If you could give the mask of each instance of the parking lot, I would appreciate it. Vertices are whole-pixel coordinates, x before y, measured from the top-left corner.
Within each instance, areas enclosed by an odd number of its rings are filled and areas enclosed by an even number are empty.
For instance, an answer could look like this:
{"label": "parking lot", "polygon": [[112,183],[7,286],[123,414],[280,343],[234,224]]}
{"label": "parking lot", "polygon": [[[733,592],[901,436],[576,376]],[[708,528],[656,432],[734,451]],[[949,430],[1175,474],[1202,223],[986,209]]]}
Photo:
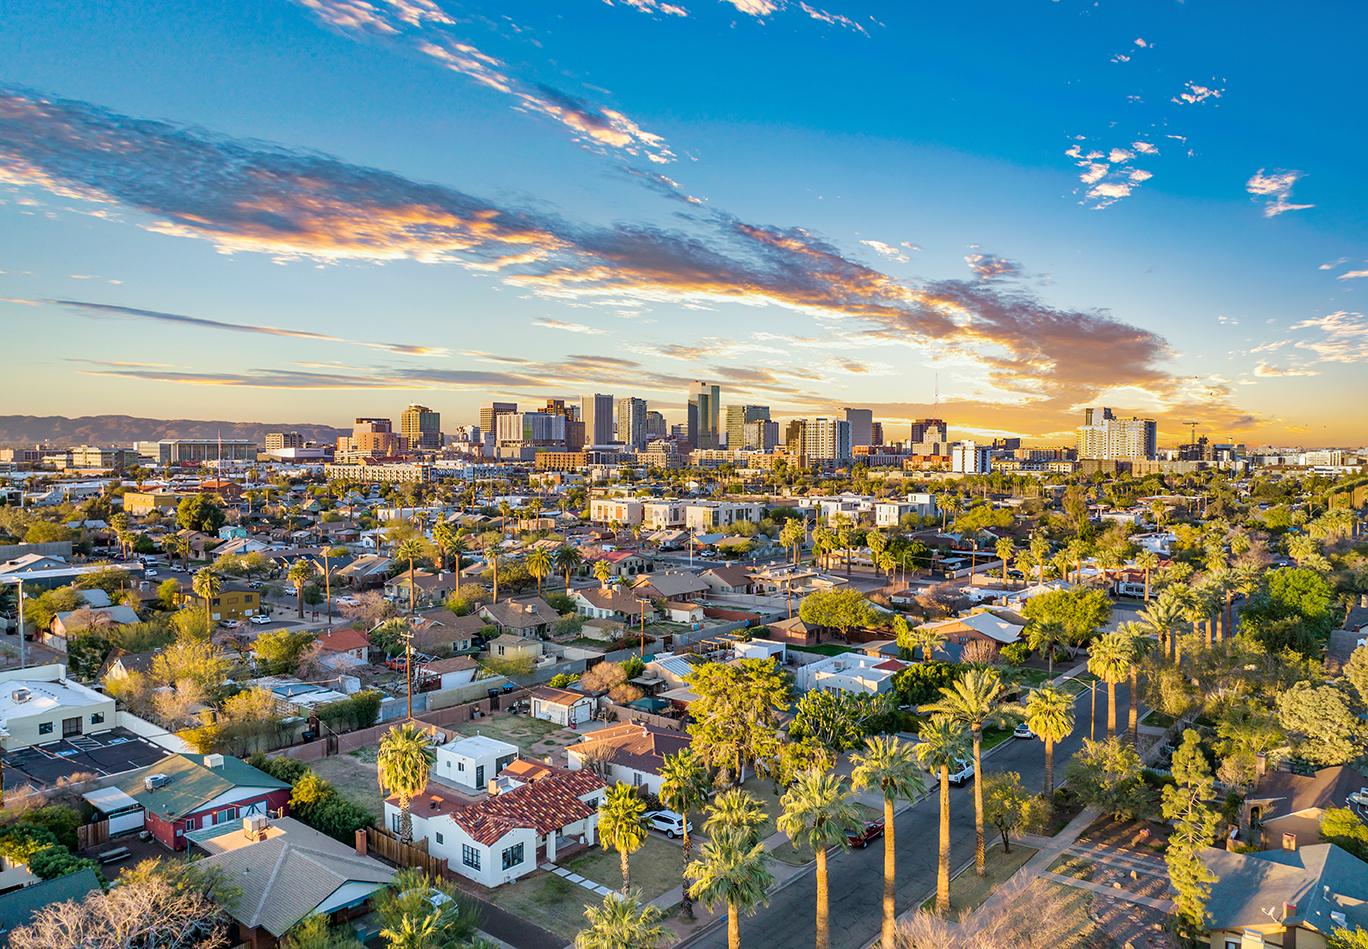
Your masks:
{"label": "parking lot", "polygon": [[167,755],[168,750],[123,728],[115,728],[108,731],[61,740],[0,755],[4,770],[3,781],[5,790],[31,784],[37,787],[50,787],[62,779],[78,774],[111,775],[149,766]]}

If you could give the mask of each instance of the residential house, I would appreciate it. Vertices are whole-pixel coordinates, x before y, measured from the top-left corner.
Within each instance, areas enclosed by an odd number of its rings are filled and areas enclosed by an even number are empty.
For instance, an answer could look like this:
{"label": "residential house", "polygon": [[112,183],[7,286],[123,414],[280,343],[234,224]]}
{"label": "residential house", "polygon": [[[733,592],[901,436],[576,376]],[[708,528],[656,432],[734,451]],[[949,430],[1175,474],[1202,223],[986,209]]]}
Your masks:
{"label": "residential house", "polygon": [[434,778],[469,791],[482,792],[487,790],[489,782],[518,757],[519,748],[515,745],[486,736],[476,735],[460,737],[437,748],[436,757],[432,774]]}
{"label": "residential house", "polygon": [[419,676],[438,679],[438,688],[443,690],[455,688],[472,683],[480,667],[476,661],[468,656],[453,656],[453,657],[432,661],[419,666]]}
{"label": "residential house", "polygon": [[9,752],[93,733],[107,731],[114,727],[116,719],[115,699],[66,678],[66,668],[62,663],[0,671],[0,749]]}
{"label": "residential house", "polygon": [[332,577],[335,584],[356,589],[366,589],[381,586],[394,568],[394,561],[384,555],[368,554],[356,558],[344,566],[333,571]]}
{"label": "residential house", "polygon": [[116,786],[143,807],[146,830],[163,845],[177,851],[185,849],[185,833],[224,823],[235,823],[245,816],[287,813],[291,794],[291,786],[233,756],[217,754],[202,755],[186,753],[169,755],[146,770],[116,782]]}
{"label": "residential house", "polygon": [[775,639],[790,645],[814,645],[819,642],[820,632],[819,627],[808,623],[796,615],[788,619],[776,621],[767,625],[768,634]]}
{"label": "residential house", "polygon": [[795,680],[797,687],[804,691],[816,689],[874,695],[888,692],[893,689],[893,677],[909,665],[897,659],[854,653],[841,653],[798,668]]}
{"label": "residential house", "polygon": [[1335,929],[1368,927],[1368,865],[1332,843],[1240,854],[1211,848],[1201,851],[1202,860],[1216,876],[1206,903],[1210,949],[1246,949],[1265,946],[1286,949],[1325,949],[1327,938]]}
{"label": "residential house", "polygon": [[354,627],[347,626],[334,628],[319,635],[315,643],[320,663],[331,668],[340,669],[369,664],[370,640],[364,632]]}
{"label": "residential house", "polygon": [[408,570],[404,569],[384,582],[385,595],[407,608],[410,601],[410,584],[414,604],[419,607],[429,607],[443,603],[455,591],[456,579],[453,573],[443,571],[435,572],[419,569],[414,570],[411,582]]}
{"label": "residential house", "polygon": [[719,595],[741,595],[755,593],[755,585],[750,573],[746,568],[734,565],[724,565],[704,570],[700,577],[711,593]]}
{"label": "residential house", "polygon": [[654,573],[642,576],[631,587],[633,594],[653,600],[693,601],[710,591],[710,586],[700,575],[686,571],[669,571]]}
{"label": "residential house", "polygon": [[534,661],[542,655],[543,645],[541,640],[523,637],[511,634],[502,634],[487,643],[489,655],[493,658],[504,659],[521,659],[526,658]]}
{"label": "residential house", "polygon": [[[213,598],[210,607],[210,616],[214,621],[243,620],[260,611],[261,597],[259,590],[253,589],[246,584],[229,582],[223,583],[219,594]],[[191,590],[182,590],[178,598],[181,606],[203,611],[205,607],[204,599]]]}
{"label": "residential house", "polygon": [[1300,774],[1288,771],[1274,771],[1261,774],[1254,789],[1245,797],[1240,816],[1240,838],[1254,847],[1270,848],[1285,843],[1298,846],[1321,843],[1319,824],[1325,809],[1347,806],[1348,795],[1368,785],[1368,778],[1359,770],[1346,766],[1320,768],[1311,774]]}
{"label": "residential house", "polygon": [[918,628],[936,631],[942,635],[948,643],[963,646],[974,640],[988,641],[1000,647],[1020,640],[1028,621],[1018,613],[1002,607],[990,607],[976,610],[970,613],[948,619],[921,624]]}
{"label": "residential house", "polygon": [[607,562],[610,572],[612,577],[634,577],[647,571],[648,565],[644,557],[632,551],[614,550],[610,551],[604,550],[587,555],[579,571],[581,575],[593,575],[593,564],[599,561]]}
{"label": "residential house", "polygon": [[698,603],[686,601],[668,601],[663,607],[666,618],[672,622],[687,624],[701,623],[705,617],[704,608]]}
{"label": "residential house", "polygon": [[194,843],[210,854],[196,863],[202,870],[217,872],[232,883],[222,905],[234,922],[231,944],[254,949],[272,949],[287,932],[305,918],[316,915],[327,917],[332,924],[343,925],[368,911],[374,897],[392,882],[396,870],[292,818],[251,817],[193,832]]}
{"label": "residential house", "polygon": [[109,654],[96,678],[107,685],[112,681],[123,679],[134,673],[145,674],[149,672],[155,659],[161,650],[151,650],[135,653],[128,652],[116,646]]}
{"label": "residential house", "polygon": [[603,776],[611,781],[637,787],[645,787],[652,795],[659,795],[661,788],[660,770],[666,755],[673,755],[690,746],[691,740],[687,733],[635,723],[626,723],[601,729],[583,736],[580,742],[566,748],[570,769],[577,770],[588,768],[601,769]]}
{"label": "residential house", "polygon": [[522,598],[505,600],[496,604],[485,604],[478,611],[480,617],[504,634],[543,639],[550,633],[553,626],[561,617],[540,595]]}
{"label": "residential house", "polygon": [[486,621],[477,614],[454,616],[447,610],[441,609],[418,614],[413,624],[414,640],[413,645],[415,649],[429,654],[456,653],[469,651],[475,646],[481,631],[486,627]]}
{"label": "residential house", "polygon": [[[450,870],[491,889],[513,881],[535,870],[541,863],[553,863],[567,846],[593,846],[596,842],[598,816],[597,809],[606,785],[591,772],[567,770],[473,802],[433,782],[412,802],[412,825],[415,838],[426,841],[429,854],[446,858]],[[386,825],[397,830],[401,818],[396,798],[390,797],[384,803]]]}
{"label": "residential house", "polygon": [[575,589],[571,595],[579,614],[593,618],[617,618],[626,622],[639,621],[644,612],[648,620],[654,616],[655,611],[649,601],[632,593],[614,589],[598,588]]}
{"label": "residential house", "polygon": [[11,931],[31,923],[38,912],[51,905],[70,901],[79,902],[90,894],[101,890],[101,882],[95,871],[87,867],[72,873],[0,893],[0,945],[8,945],[8,937]]}
{"label": "residential house", "polygon": [[42,635],[44,644],[60,652],[67,652],[67,642],[72,634],[91,628],[113,628],[140,622],[138,614],[129,606],[119,604],[110,606],[88,607],[76,610],[59,612],[53,619],[51,628]]}
{"label": "residential house", "polygon": [[552,722],[561,726],[573,728],[590,720],[596,702],[593,697],[577,691],[541,685],[533,688],[530,694],[530,713],[532,717]]}

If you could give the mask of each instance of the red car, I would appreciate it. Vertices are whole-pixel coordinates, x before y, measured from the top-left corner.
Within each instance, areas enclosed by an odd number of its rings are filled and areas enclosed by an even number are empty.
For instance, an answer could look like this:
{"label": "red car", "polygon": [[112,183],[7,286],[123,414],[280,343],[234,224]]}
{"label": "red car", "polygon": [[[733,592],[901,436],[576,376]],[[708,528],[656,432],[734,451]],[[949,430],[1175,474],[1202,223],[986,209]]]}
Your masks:
{"label": "red car", "polygon": [[848,831],[846,835],[847,841],[850,846],[863,849],[873,841],[882,837],[885,829],[884,820],[866,821],[862,829]]}

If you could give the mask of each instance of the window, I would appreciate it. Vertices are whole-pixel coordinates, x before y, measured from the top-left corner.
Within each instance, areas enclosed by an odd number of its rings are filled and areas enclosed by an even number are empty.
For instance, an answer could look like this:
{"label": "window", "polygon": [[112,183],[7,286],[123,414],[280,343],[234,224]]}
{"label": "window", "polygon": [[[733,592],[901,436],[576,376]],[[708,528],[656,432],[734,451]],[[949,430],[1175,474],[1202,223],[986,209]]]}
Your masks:
{"label": "window", "polygon": [[103,712],[93,712],[90,717],[90,721],[92,725],[96,724],[100,724],[104,722],[105,717]]}
{"label": "window", "polygon": [[457,760],[457,768],[458,772],[465,772],[465,764],[464,760]]}
{"label": "window", "polygon": [[462,863],[466,866],[476,870],[480,870],[481,860],[481,855],[479,850],[469,845],[462,845]]}
{"label": "window", "polygon": [[444,843],[443,833],[437,831],[434,836],[435,836],[436,843],[440,844]]}
{"label": "window", "polygon": [[40,722],[38,730],[39,734],[51,734],[54,730],[54,723],[50,722]]}
{"label": "window", "polygon": [[400,814],[396,812],[391,815],[391,829],[395,834],[400,833],[401,825],[401,818]]}
{"label": "window", "polygon": [[524,860],[524,843],[519,843],[511,847],[507,848],[502,851],[502,869],[506,871],[522,864]]}
{"label": "window", "polygon": [[234,806],[218,811],[213,814],[213,824],[217,825],[230,822],[239,818],[239,811],[238,807]]}

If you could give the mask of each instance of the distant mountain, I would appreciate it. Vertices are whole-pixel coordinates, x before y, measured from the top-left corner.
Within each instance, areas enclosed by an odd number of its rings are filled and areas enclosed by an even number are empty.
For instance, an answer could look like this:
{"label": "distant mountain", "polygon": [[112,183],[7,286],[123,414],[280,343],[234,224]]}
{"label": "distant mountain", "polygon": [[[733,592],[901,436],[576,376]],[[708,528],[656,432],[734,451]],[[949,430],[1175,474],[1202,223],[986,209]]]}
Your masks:
{"label": "distant mountain", "polygon": [[82,417],[9,415],[0,417],[0,447],[29,447],[40,444],[62,447],[87,444],[104,447],[120,446],[127,447],[136,441],[153,441],[164,438],[202,438],[251,439],[261,446],[268,431],[298,431],[308,439],[331,444],[339,434],[349,434],[349,431],[315,423],[274,423],[176,419],[170,420],[134,417],[123,415],[105,415]]}

